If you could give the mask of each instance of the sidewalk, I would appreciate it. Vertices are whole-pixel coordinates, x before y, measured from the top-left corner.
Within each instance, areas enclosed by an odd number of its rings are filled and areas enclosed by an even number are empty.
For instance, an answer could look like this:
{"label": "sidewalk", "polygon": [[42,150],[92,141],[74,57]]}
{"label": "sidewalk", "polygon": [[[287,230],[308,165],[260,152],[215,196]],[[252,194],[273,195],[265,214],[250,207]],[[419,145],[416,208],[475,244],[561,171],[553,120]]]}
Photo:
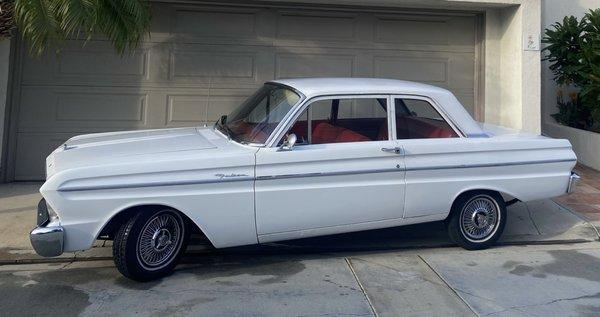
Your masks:
{"label": "sidewalk", "polygon": [[[41,197],[38,191],[40,183],[12,183],[0,185],[0,264],[38,262],[102,259],[110,259],[112,255],[110,242],[97,241],[93,249],[84,252],[66,253],[55,259],[45,259],[35,254],[30,245],[28,234],[35,224],[37,203]],[[595,228],[586,220],[551,200],[545,200],[527,203],[517,203],[509,208],[508,222],[500,243],[505,244],[516,244],[555,243],[597,241],[598,237]],[[314,238],[282,243],[269,244],[262,247],[291,248],[315,252],[323,251],[372,250],[386,250],[402,248],[441,247],[453,245],[448,239],[443,223],[434,223],[348,234],[324,238]],[[562,204],[579,206],[578,201],[569,197],[556,199]],[[192,253],[199,248],[192,245],[187,251]],[[583,185],[581,191],[592,191],[587,185]],[[583,174],[584,179],[593,179],[593,176]],[[578,192],[575,197],[584,197]],[[600,218],[600,211],[596,214]]]}
{"label": "sidewalk", "polygon": [[567,195],[556,198],[555,201],[567,208],[578,213],[591,222],[597,227],[600,228],[600,172],[582,165],[577,165],[575,170],[582,177],[573,194],[567,196]]}

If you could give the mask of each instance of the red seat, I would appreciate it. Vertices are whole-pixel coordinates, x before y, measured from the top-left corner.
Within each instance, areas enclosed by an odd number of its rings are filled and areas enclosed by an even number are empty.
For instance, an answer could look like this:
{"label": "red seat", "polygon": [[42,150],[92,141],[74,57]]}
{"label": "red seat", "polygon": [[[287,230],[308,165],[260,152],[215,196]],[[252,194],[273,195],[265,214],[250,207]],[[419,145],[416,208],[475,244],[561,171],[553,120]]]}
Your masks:
{"label": "red seat", "polygon": [[317,124],[313,131],[312,136],[312,144],[335,143],[350,142],[354,142],[371,141],[368,137],[362,135],[351,130],[340,127],[337,127],[327,123],[324,122]]}
{"label": "red seat", "polygon": [[[424,118],[411,117],[407,116],[398,116],[396,119],[397,139],[440,138],[450,138],[457,137],[457,135],[447,123]],[[379,134],[379,139],[383,140],[387,139],[387,124],[383,124],[380,129]]]}

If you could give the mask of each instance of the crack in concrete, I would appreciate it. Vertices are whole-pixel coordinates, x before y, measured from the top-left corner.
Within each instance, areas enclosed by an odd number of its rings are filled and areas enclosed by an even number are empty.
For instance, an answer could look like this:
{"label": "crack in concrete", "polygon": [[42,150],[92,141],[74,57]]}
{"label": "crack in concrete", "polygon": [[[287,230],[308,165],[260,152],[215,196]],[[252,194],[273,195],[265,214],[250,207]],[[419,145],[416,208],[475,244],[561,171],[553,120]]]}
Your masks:
{"label": "crack in concrete", "polygon": [[523,305],[515,305],[502,310],[489,313],[483,316],[488,316],[498,314],[512,310],[516,310],[526,313],[521,308],[526,308],[542,306],[553,304],[559,302],[566,301],[570,301],[584,299],[595,299],[600,298],[600,292],[596,293],[574,297],[568,298],[560,298],[556,299],[546,302],[533,304]]}

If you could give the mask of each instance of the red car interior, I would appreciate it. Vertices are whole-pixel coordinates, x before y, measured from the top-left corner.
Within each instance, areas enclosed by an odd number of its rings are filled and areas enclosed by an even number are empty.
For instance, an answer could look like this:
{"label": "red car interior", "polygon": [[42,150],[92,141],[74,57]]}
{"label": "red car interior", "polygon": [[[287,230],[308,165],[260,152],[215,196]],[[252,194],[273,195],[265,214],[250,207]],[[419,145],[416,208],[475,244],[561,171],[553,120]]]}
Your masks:
{"label": "red car interior", "polygon": [[[338,121],[338,125],[334,125],[330,124],[329,120],[316,120],[312,122],[312,144],[334,143],[347,142],[356,142],[376,140],[388,140],[388,134],[387,121],[384,119],[344,119]],[[398,116],[397,121],[397,138],[402,139],[431,138],[450,138],[458,136],[448,124],[444,122],[431,119],[405,116]],[[295,133],[300,141],[307,142],[308,136],[307,121],[298,121],[289,132]]]}
{"label": "red car interior", "polygon": [[338,126],[334,126],[330,124],[325,122],[321,122],[316,125],[313,131],[312,136],[312,144],[334,143],[349,142],[355,142],[370,141],[371,139],[365,136],[348,129]]}
{"label": "red car interior", "polygon": [[[447,123],[431,119],[421,118],[416,117],[398,116],[396,121],[397,129],[397,139],[440,138],[448,138],[459,137]],[[387,124],[381,127],[378,140],[383,140],[387,139]]]}

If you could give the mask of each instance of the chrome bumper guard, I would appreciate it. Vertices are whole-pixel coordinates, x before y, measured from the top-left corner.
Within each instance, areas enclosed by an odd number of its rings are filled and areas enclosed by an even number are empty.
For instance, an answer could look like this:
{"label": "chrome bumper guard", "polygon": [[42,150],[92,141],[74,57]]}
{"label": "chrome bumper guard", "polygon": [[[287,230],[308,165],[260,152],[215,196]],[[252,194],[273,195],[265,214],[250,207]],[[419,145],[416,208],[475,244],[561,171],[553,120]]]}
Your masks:
{"label": "chrome bumper guard", "polygon": [[568,194],[570,194],[574,191],[577,184],[580,180],[581,178],[577,173],[573,172],[571,172],[571,176],[570,177],[568,186],[567,191]]}
{"label": "chrome bumper guard", "polygon": [[30,233],[30,242],[37,254],[46,257],[52,257],[60,255],[63,253],[64,236],[64,230],[58,223],[58,221],[52,222],[49,216],[46,204],[43,198],[38,205],[37,215],[38,217],[37,226]]}

